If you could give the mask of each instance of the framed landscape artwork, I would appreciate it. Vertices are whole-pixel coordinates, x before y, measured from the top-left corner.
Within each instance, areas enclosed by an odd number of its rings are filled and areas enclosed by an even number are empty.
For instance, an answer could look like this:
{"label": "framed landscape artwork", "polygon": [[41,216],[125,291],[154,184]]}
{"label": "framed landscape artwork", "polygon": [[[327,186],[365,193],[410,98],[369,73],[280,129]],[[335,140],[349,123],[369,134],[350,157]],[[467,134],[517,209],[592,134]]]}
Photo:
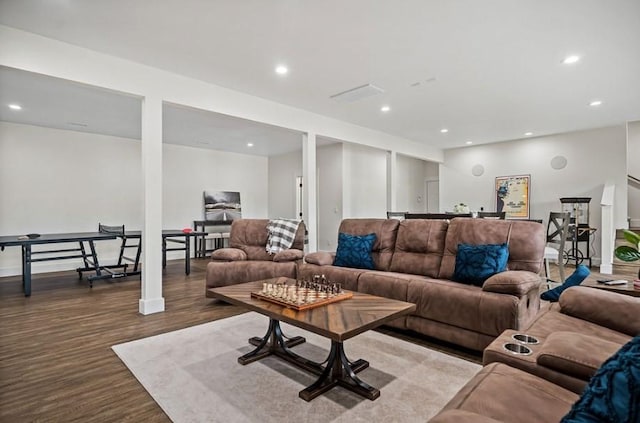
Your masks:
{"label": "framed landscape artwork", "polygon": [[495,183],[496,203],[496,212],[506,211],[506,219],[529,219],[530,207],[529,195],[530,191],[530,175],[516,175],[508,176],[496,177]]}
{"label": "framed landscape artwork", "polygon": [[241,219],[241,211],[240,192],[225,191],[208,191],[204,191],[204,217],[206,221],[226,222],[230,223],[235,219]]}

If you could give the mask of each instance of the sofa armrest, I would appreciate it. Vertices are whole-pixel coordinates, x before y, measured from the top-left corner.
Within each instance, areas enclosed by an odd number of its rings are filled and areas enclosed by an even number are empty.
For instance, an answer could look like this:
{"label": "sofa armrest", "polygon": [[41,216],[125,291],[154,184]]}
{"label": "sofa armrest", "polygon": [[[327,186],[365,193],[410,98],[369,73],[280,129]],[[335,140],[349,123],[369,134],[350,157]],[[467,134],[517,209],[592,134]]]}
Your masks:
{"label": "sofa armrest", "polygon": [[450,409],[441,412],[428,421],[431,423],[499,423],[498,420],[472,412],[460,409]]}
{"label": "sofa armrest", "polygon": [[541,282],[539,275],[528,271],[505,271],[492,276],[485,281],[482,287],[483,291],[498,293],[509,294],[519,296],[523,296],[533,289],[538,289]]}
{"label": "sofa armrest", "polygon": [[542,366],[556,370],[564,374],[588,381],[609,357],[621,348],[620,344],[591,336],[573,332],[559,331],[549,335],[542,346],[537,359],[537,363]]}
{"label": "sofa armrest", "polygon": [[303,251],[298,249],[285,249],[275,254],[273,258],[273,262],[283,262],[294,261],[302,259],[304,255]]}
{"label": "sofa armrest", "polygon": [[322,266],[327,265],[332,265],[335,257],[335,252],[329,252],[319,251],[321,252],[316,252],[308,254],[304,256],[305,262],[308,263]]}
{"label": "sofa armrest", "polygon": [[234,261],[242,261],[247,260],[247,254],[243,250],[235,248],[223,248],[213,251],[211,256],[212,260],[217,261],[223,261],[227,262]]}
{"label": "sofa armrest", "polygon": [[571,287],[564,291],[560,297],[559,302],[562,313],[632,336],[640,335],[640,298],[589,287]]}

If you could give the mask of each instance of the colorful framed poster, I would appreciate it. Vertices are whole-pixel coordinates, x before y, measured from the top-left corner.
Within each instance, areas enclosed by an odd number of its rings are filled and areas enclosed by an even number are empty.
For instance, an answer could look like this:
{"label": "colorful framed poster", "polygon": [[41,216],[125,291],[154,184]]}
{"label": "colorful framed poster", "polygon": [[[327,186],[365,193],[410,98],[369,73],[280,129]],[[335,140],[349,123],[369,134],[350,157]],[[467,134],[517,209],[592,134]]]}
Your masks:
{"label": "colorful framed poster", "polygon": [[530,209],[530,175],[517,175],[511,176],[496,177],[495,182],[496,204],[496,212],[506,211],[506,219],[529,219]]}

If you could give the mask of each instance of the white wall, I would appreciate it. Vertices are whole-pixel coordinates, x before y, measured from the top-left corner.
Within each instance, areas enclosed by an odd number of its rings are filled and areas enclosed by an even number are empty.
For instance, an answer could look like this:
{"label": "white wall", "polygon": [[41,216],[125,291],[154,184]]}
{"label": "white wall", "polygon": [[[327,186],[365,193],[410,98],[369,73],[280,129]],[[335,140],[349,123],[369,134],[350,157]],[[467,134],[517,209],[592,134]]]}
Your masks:
{"label": "white wall", "polygon": [[396,192],[396,211],[406,211],[414,213],[425,213],[425,197],[426,161],[398,154],[397,157],[397,178],[395,186]]}
{"label": "white wall", "polygon": [[[622,125],[617,126],[479,146],[446,150],[444,163],[440,167],[440,181],[441,209],[450,210],[456,203],[465,202],[473,210],[479,210],[481,206],[488,211],[495,210],[494,179],[498,176],[531,174],[530,217],[548,220],[549,211],[561,211],[560,197],[592,197],[590,223],[594,227],[599,227],[601,221],[600,200],[605,182],[610,181],[616,184],[614,217],[616,227],[625,227],[627,211],[626,152],[626,128]],[[555,155],[564,155],[569,163],[563,170],[551,169],[550,162]],[[475,177],[470,170],[477,164],[483,165],[485,170],[483,176]],[[596,238],[593,244],[596,250],[594,256],[599,257],[600,233],[596,231]]]}
{"label": "white wall", "polygon": [[[629,122],[627,126],[628,139],[627,150],[627,158],[628,174],[636,178],[640,179],[640,120],[633,122]],[[640,227],[640,184],[636,182],[628,182],[628,216],[631,220],[631,226],[636,228]]]}
{"label": "white wall", "polygon": [[243,218],[266,218],[268,198],[268,162],[266,157],[233,153],[168,144],[163,144],[163,227],[180,229],[184,227],[191,227],[194,219],[203,219],[203,192],[207,190],[240,191]]}
{"label": "white wall", "polygon": [[[142,225],[142,210],[140,141],[115,137],[10,123],[0,121],[0,231],[1,235],[17,235],[27,233],[49,233],[95,231],[99,223],[110,224],[125,224],[126,228],[140,229]],[[237,190],[241,192],[244,217],[267,217],[267,161],[265,157],[252,156],[164,144],[163,191],[163,227],[179,229],[192,226],[193,219],[202,219],[202,194],[205,189]],[[0,276],[20,274],[20,248],[10,247],[0,254]],[[75,269],[80,262],[66,261],[33,263],[34,273],[54,270]],[[117,255],[118,241],[105,241],[97,243],[102,263],[111,262]],[[180,257],[182,252],[172,252],[169,257]]]}
{"label": "white wall", "polygon": [[343,145],[341,142],[317,148],[318,194],[318,249],[326,251],[335,251],[337,247],[338,230],[343,214]]}
{"label": "white wall", "polygon": [[387,152],[383,150],[344,142],[343,147],[343,218],[374,217],[386,218],[387,198]]}
{"label": "white wall", "polygon": [[296,215],[296,177],[302,176],[302,150],[282,155],[274,156],[268,158],[268,217],[273,219],[280,218],[299,218]]}

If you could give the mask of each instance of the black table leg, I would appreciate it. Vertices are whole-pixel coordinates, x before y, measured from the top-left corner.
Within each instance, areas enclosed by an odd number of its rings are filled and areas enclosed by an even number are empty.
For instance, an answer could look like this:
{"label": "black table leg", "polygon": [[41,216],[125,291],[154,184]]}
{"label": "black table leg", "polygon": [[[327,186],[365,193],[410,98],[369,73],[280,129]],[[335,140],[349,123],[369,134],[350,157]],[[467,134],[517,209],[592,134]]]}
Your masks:
{"label": "black table leg", "polygon": [[348,359],[344,351],[344,347],[342,342],[332,341],[331,348],[325,369],[316,382],[299,392],[299,397],[307,401],[310,401],[320,395],[334,387],[339,386],[356,393],[370,400],[376,400],[380,395],[380,391],[364,382],[357,377],[356,373],[364,368],[368,367],[368,362],[361,360],[352,363]]}
{"label": "black table leg", "polygon": [[164,237],[162,237],[162,265],[163,269],[166,268],[166,252],[167,251],[166,244],[166,238]]}
{"label": "black table leg", "polygon": [[31,296],[31,244],[27,244],[23,246],[23,288],[25,297]]}
{"label": "black table leg", "polygon": [[185,274],[188,275],[190,274],[190,246],[191,238],[189,235],[185,235]]}
{"label": "black table leg", "polygon": [[264,337],[253,337],[248,341],[257,348],[237,359],[239,363],[245,365],[271,355],[275,355],[293,364],[319,376],[318,380],[308,387],[299,392],[299,397],[307,401],[311,400],[336,386],[340,386],[371,400],[377,399],[380,395],[380,391],[359,379],[355,374],[369,367],[368,361],[360,359],[353,362],[349,361],[344,351],[343,343],[331,340],[331,348],[326,362],[320,363],[307,359],[293,352],[289,348],[306,341],[303,337],[286,338],[283,334],[278,320],[270,319],[269,328]]}
{"label": "black table leg", "polygon": [[[96,276],[99,277],[101,276],[101,270],[96,251],[94,241],[90,240],[88,241],[92,258],[94,267],[95,267]],[[88,277],[89,287],[92,288],[93,283],[93,279],[89,278]]]}

